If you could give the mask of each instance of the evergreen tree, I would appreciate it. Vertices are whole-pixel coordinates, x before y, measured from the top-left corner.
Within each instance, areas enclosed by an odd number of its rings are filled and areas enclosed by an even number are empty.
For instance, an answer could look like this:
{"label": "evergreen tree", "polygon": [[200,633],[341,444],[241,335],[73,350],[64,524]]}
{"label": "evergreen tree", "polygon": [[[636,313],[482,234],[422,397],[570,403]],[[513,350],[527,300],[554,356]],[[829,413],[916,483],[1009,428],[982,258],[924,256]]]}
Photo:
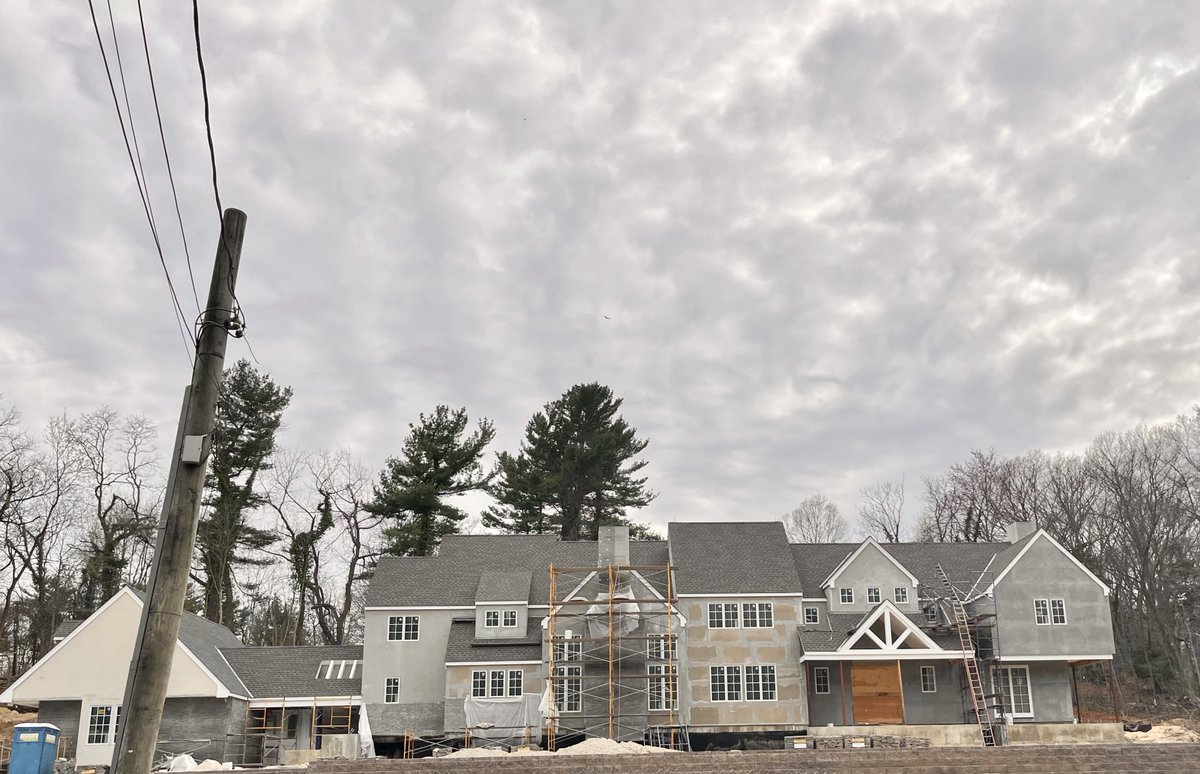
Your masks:
{"label": "evergreen tree", "polygon": [[492,423],[486,419],[480,420],[474,434],[464,437],[469,420],[465,408],[453,410],[440,404],[431,415],[421,414],[417,425],[411,424],[400,456],[389,458],[374,491],[373,500],[365,509],[393,521],[384,533],[388,540],[387,553],[404,556],[431,556],[444,535],[456,533],[466,513],[443,500],[445,498],[485,488],[493,476],[483,472],[480,462],[485,447],[493,440],[495,433]]}
{"label": "evergreen tree", "polygon": [[283,414],[292,397],[291,387],[278,387],[267,374],[260,374],[244,359],[225,371],[218,402],[209,468],[206,480],[206,513],[200,522],[196,541],[203,595],[205,617],[231,626],[235,624],[234,567],[240,565],[261,564],[266,562],[239,554],[240,550],[260,550],[275,542],[276,534],[250,525],[247,515],[265,501],[255,486],[258,473],[269,468]]}
{"label": "evergreen tree", "polygon": [[643,507],[657,495],[645,488],[646,479],[637,475],[648,463],[636,458],[648,445],[618,413],[623,402],[606,386],[593,383],[574,386],[531,418],[518,456],[500,455],[496,471],[497,481],[489,490],[499,502],[484,515],[484,524],[511,532],[559,532],[564,540],[597,539],[600,526],[615,524],[631,525],[633,534],[649,535],[643,526],[629,523],[624,516],[627,509]]}

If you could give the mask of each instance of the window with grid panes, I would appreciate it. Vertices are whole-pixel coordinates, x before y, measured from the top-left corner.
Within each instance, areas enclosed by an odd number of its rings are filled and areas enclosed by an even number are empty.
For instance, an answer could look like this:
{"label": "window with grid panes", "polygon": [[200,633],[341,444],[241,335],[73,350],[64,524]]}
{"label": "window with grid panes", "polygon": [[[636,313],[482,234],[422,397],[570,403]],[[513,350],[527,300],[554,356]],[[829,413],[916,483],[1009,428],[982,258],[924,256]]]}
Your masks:
{"label": "window with grid panes", "polygon": [[113,720],[114,708],[110,706],[94,706],[90,708],[88,728],[87,744],[110,744],[113,727]]}
{"label": "window with grid panes", "polygon": [[772,628],[774,624],[772,602],[758,602],[756,603],[742,603],[742,625],[746,628]]}
{"label": "window with grid panes", "polygon": [[908,587],[902,587],[894,587],[894,601],[898,603],[908,603]]}
{"label": "window with grid panes", "polygon": [[677,670],[674,664],[670,665],[668,680],[668,664],[649,664],[648,669],[649,680],[648,691],[649,695],[648,704],[648,709],[652,711],[664,711],[670,709],[678,709],[678,681]]}
{"label": "window with grid panes", "polygon": [[389,616],[388,623],[388,639],[394,641],[401,640],[414,641],[419,639],[419,615],[400,615],[398,616]]}
{"label": "window with grid panes", "polygon": [[776,701],[776,670],[774,665],[747,665],[745,669],[745,684],[746,700],[751,701]]}
{"label": "window with grid panes", "polygon": [[486,697],[488,684],[487,677],[487,672],[483,670],[474,670],[472,673],[472,697]]}
{"label": "window with grid panes", "polygon": [[742,666],[710,666],[710,701],[740,701],[742,689]]}
{"label": "window with grid panes", "polygon": [[486,610],[484,613],[484,628],[495,628],[500,626],[500,612],[496,610]]}
{"label": "window with grid panes", "polygon": [[819,608],[814,606],[808,606],[804,608],[804,620],[805,624],[819,624],[820,620],[819,612]]}
{"label": "window with grid panes", "polygon": [[490,672],[489,695],[492,697],[502,697],[506,694],[505,670],[493,670]]}
{"label": "window with grid panes", "polygon": [[881,591],[879,587],[867,587],[867,604],[877,604],[881,602]]}
{"label": "window with grid panes", "polygon": [[555,666],[554,694],[556,704],[560,712],[580,712],[582,708],[581,692],[582,684],[581,676],[582,672],[582,667],[578,665]]}
{"label": "window with grid panes", "polygon": [[581,635],[573,634],[569,635],[560,635],[564,641],[555,643],[555,661],[578,661],[582,659],[582,648]]}
{"label": "window with grid panes", "polygon": [[385,692],[384,703],[398,703],[399,681],[399,677],[390,677],[385,679]]}
{"label": "window with grid panes", "polygon": [[814,693],[819,694],[830,694],[830,672],[828,667],[815,667],[813,671],[813,679]]}
{"label": "window with grid panes", "polygon": [[518,614],[516,610],[503,610],[503,627],[508,628],[516,627],[518,624]]}
{"label": "window with grid panes", "polygon": [[1065,625],[1067,622],[1065,610],[1065,600],[1061,599],[1050,599],[1051,624],[1056,625]]}
{"label": "window with grid panes", "polygon": [[678,657],[676,652],[677,640],[677,635],[658,634],[660,635],[650,635],[647,640],[647,655],[648,659],[657,660],[672,660]]}
{"label": "window with grid panes", "polygon": [[843,604],[854,604],[854,588],[839,588],[840,602]]}
{"label": "window with grid panes", "polygon": [[1050,619],[1048,601],[1045,599],[1034,599],[1035,619],[1035,625],[1050,625]]}
{"label": "window with grid panes", "polygon": [[936,675],[935,667],[931,666],[921,666],[921,689],[923,693],[935,693],[937,690]]}
{"label": "window with grid panes", "polygon": [[739,605],[736,603],[709,603],[708,608],[709,628],[738,628],[739,624]]}
{"label": "window with grid panes", "polygon": [[508,696],[512,697],[521,696],[523,692],[523,670],[508,670],[508,689],[507,687]]}

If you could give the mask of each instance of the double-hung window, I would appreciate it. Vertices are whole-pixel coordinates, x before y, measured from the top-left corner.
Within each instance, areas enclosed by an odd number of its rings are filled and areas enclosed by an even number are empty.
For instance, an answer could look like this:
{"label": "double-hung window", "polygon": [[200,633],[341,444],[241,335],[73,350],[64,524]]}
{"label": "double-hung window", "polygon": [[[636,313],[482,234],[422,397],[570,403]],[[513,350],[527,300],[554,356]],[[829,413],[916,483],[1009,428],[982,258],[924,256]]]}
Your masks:
{"label": "double-hung window", "polygon": [[902,586],[900,587],[894,587],[894,594],[893,598],[896,603],[907,603],[909,598],[908,595],[909,587]]}
{"label": "double-hung window", "polygon": [[87,744],[94,745],[112,744],[114,740],[115,730],[114,718],[119,718],[119,707],[107,706],[92,706],[90,710],[87,734]]}
{"label": "double-hung window", "polygon": [[650,635],[647,640],[647,658],[653,660],[659,660],[663,661],[676,659],[678,657],[676,652],[677,640],[677,635],[657,634],[659,635]]}
{"label": "double-hung window", "polygon": [[384,703],[398,703],[399,685],[399,677],[389,677],[385,679]]}
{"label": "double-hung window", "polygon": [[500,611],[496,610],[486,610],[484,613],[484,628],[497,628],[500,624]]}
{"label": "double-hung window", "polygon": [[555,702],[560,712],[580,712],[582,708],[581,692],[582,682],[582,667],[578,665],[555,666],[554,684]]}
{"label": "double-hung window", "polygon": [[416,615],[399,615],[388,617],[388,640],[395,641],[399,640],[408,641],[415,641],[419,639],[419,631],[420,617]]}
{"label": "double-hung window", "polygon": [[881,589],[878,587],[867,587],[867,604],[877,604],[881,602]]}
{"label": "double-hung window", "polygon": [[804,609],[804,624],[819,624],[820,620],[819,612],[819,608],[814,606],[806,606]]}
{"label": "double-hung window", "polygon": [[1048,601],[1045,599],[1034,599],[1035,625],[1050,625],[1050,617]]}
{"label": "double-hung window", "polygon": [[936,603],[933,603],[926,607],[924,611],[926,620],[928,623],[935,624],[939,622],[939,609]]}
{"label": "double-hung window", "polygon": [[740,701],[742,692],[742,666],[710,666],[710,699],[715,702],[722,701]]}
{"label": "double-hung window", "polygon": [[506,681],[505,683],[506,673],[504,669],[498,670],[491,670],[489,677],[489,696],[494,697],[502,697],[506,695]]}
{"label": "double-hung window", "polygon": [[677,669],[673,663],[668,671],[668,664],[648,664],[649,681],[648,690],[648,710],[653,711],[664,711],[668,709],[678,709],[678,686]]}
{"label": "double-hung window", "polygon": [[1065,609],[1065,599],[1050,599],[1050,611],[1051,623],[1054,625],[1065,625],[1067,621]]}
{"label": "double-hung window", "polygon": [[582,660],[582,648],[581,635],[566,634],[561,636],[563,641],[554,643],[554,656],[556,661],[578,661]]}
{"label": "double-hung window", "polygon": [[747,628],[773,628],[774,624],[772,602],[759,602],[757,603],[742,603],[742,627]]}
{"label": "double-hung window", "polygon": [[745,669],[745,692],[747,701],[773,701],[777,700],[776,681],[776,669],[774,665],[747,665]]}
{"label": "double-hung window", "polygon": [[840,588],[839,590],[840,600],[841,604],[854,604],[854,588]]}
{"label": "double-hung window", "polygon": [[936,676],[936,671],[934,666],[921,666],[920,672],[921,680],[921,689],[923,693],[936,693],[937,689]]}
{"label": "double-hung window", "polygon": [[1001,694],[1006,704],[1006,708],[1013,717],[1033,718],[1031,690],[1028,667],[1024,666],[1011,666],[1001,668]]}
{"label": "double-hung window", "polygon": [[509,669],[508,672],[508,678],[507,695],[510,697],[518,697],[522,695],[523,691],[523,670],[518,669],[514,670]]}
{"label": "double-hung window", "polygon": [[474,697],[487,697],[488,677],[486,670],[474,670],[472,673],[472,684],[471,695]]}
{"label": "double-hung window", "polygon": [[518,611],[513,609],[503,610],[503,627],[508,628],[512,628],[518,626]]}
{"label": "double-hung window", "polygon": [[815,694],[830,694],[830,671],[828,667],[814,667],[813,674],[813,689]]}
{"label": "double-hung window", "polygon": [[738,628],[739,624],[739,607],[738,603],[709,603],[708,608],[708,614],[709,628]]}

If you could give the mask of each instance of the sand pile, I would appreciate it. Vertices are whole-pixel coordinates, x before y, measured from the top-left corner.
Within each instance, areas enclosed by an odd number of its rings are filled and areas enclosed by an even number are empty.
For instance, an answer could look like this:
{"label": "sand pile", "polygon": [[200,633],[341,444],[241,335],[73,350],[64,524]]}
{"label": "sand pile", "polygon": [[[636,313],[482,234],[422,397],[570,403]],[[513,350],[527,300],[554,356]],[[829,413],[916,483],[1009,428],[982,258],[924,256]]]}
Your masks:
{"label": "sand pile", "polygon": [[34,722],[38,719],[36,712],[24,713],[5,707],[0,706],[0,738],[11,740],[13,727],[19,723]]}
{"label": "sand pile", "polygon": [[1154,724],[1151,730],[1147,732],[1125,732],[1125,741],[1137,743],[1152,743],[1156,742],[1177,743],[1186,742],[1195,743],[1200,742],[1200,732],[1192,730],[1185,725],[1188,721],[1181,718],[1177,718]]}

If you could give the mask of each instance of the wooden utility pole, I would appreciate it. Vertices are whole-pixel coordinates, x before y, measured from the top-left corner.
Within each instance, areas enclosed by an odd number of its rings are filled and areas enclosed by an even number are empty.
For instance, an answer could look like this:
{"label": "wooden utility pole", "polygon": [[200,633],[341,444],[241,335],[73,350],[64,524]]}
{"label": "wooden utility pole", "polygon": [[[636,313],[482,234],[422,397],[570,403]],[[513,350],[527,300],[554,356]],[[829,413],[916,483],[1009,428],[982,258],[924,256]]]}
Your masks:
{"label": "wooden utility pole", "polygon": [[191,384],[186,391],[152,567],[115,742],[113,765],[114,774],[147,774],[152,768],[185,599],[219,391],[222,381],[227,339],[234,332],[240,332],[241,322],[234,317],[234,294],[246,221],[245,213],[232,208],[225,211],[208,298],[198,342]]}

